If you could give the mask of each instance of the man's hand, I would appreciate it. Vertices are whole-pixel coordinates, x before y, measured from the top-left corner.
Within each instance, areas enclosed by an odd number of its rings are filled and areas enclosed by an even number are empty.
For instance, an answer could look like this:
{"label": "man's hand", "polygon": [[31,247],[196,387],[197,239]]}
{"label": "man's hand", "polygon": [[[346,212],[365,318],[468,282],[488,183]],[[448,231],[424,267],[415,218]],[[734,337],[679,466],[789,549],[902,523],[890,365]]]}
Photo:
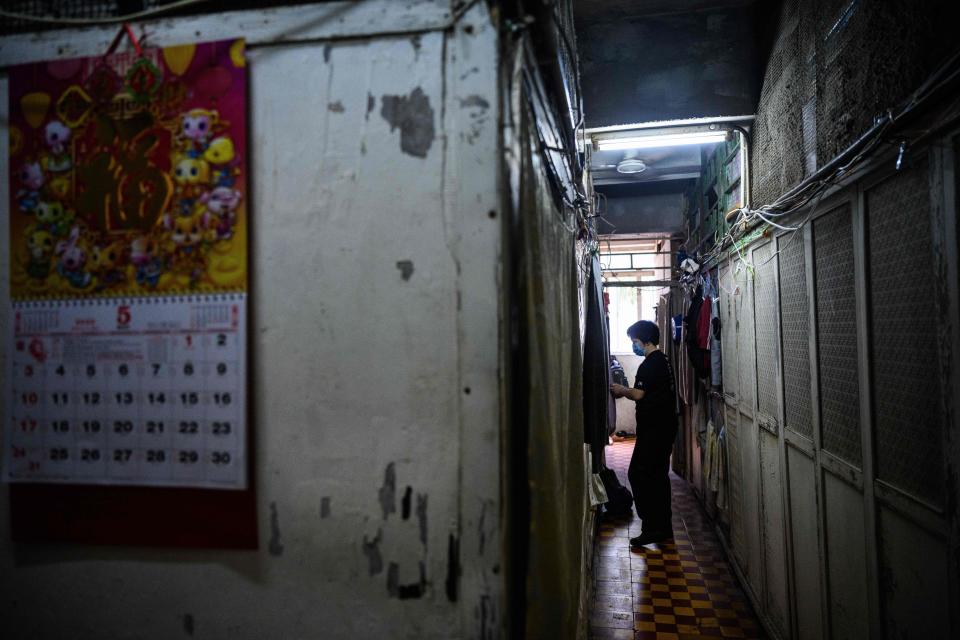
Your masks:
{"label": "man's hand", "polygon": [[611,392],[615,398],[627,398],[634,401],[641,401],[645,395],[645,391],[642,389],[629,388],[615,383],[610,386]]}
{"label": "man's hand", "polygon": [[610,385],[610,389],[615,398],[622,398],[627,396],[629,392],[628,388],[622,385],[614,383]]}

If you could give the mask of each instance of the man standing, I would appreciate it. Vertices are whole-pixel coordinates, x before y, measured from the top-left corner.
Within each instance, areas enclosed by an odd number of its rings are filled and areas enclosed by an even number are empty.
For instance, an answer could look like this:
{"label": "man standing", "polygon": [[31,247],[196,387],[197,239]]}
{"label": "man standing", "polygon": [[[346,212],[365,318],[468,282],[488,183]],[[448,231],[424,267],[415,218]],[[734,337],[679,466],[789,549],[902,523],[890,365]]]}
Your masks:
{"label": "man standing", "polygon": [[651,321],[639,321],[628,328],[627,333],[633,343],[634,353],[646,357],[638,368],[634,389],[613,383],[611,390],[616,397],[626,397],[636,402],[637,438],[628,473],[638,515],[642,521],[642,534],[630,540],[631,547],[637,547],[673,538],[669,469],[671,452],[678,428],[677,405],[674,377],[667,358],[659,348],[659,328]]}

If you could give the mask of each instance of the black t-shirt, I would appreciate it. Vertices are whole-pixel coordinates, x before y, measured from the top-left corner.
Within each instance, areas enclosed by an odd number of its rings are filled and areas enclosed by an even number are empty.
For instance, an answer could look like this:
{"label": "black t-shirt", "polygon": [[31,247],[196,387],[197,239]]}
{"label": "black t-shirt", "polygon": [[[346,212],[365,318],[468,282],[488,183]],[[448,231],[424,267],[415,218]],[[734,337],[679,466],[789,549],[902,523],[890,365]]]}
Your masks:
{"label": "black t-shirt", "polygon": [[637,370],[634,388],[645,390],[644,398],[636,402],[637,431],[650,428],[659,429],[673,428],[677,425],[676,402],[676,392],[672,370],[666,357],[661,350],[656,350],[646,357]]}

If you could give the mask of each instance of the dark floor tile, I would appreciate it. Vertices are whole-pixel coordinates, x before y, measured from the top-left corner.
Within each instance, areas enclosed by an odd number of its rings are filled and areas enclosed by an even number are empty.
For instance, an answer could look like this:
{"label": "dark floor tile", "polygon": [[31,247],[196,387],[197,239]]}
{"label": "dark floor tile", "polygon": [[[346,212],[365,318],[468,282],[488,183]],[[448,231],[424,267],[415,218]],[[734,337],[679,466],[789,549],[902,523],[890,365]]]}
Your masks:
{"label": "dark floor tile", "polygon": [[[688,486],[682,480],[673,477],[674,540],[631,551],[627,538],[639,534],[643,524],[637,519],[623,519],[606,521],[597,539],[595,555],[595,574],[604,578],[595,582],[591,637],[603,640],[610,638],[654,638],[658,640],[680,640],[684,638],[719,637],[765,638],[761,628],[732,574],[713,528]],[[629,462],[632,443],[623,443],[609,448],[608,464],[622,476]],[[622,614],[631,611],[633,630]]]}

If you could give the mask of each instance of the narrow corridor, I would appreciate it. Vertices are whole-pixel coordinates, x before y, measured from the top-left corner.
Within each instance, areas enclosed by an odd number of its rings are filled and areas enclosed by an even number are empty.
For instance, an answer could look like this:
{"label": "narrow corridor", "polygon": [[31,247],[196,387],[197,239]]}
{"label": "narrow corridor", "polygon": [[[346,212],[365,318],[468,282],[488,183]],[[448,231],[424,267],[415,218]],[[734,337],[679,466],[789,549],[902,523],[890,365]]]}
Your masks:
{"label": "narrow corridor", "polygon": [[[597,541],[591,621],[591,638],[598,640],[644,639],[671,640],[700,637],[761,638],[766,637],[747,599],[735,578],[709,520],[686,482],[672,473],[674,541],[663,545],[652,545],[635,552],[629,549],[629,538],[640,534],[640,521],[635,517],[603,520]],[[606,447],[607,465],[616,472],[622,484],[627,485],[627,470],[634,445],[633,439]]]}

